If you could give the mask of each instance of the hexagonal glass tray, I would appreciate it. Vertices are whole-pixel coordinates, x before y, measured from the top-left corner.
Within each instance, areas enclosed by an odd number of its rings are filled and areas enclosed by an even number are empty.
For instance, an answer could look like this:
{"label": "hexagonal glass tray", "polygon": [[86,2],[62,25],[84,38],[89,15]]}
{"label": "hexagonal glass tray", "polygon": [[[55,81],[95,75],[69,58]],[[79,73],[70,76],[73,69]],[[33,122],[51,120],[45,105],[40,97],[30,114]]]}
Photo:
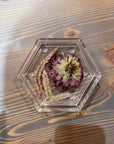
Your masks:
{"label": "hexagonal glass tray", "polygon": [[[47,38],[48,39],[43,38],[36,41],[35,45],[28,55],[20,69],[17,75],[16,80],[17,83],[19,88],[24,87],[25,91],[26,91],[27,95],[31,97],[38,112],[49,112],[54,110],[58,110],[72,112],[77,112],[81,111],[87,102],[89,98],[93,93],[93,91],[96,87],[101,78],[101,74],[98,69],[96,63],[92,60],[91,56],[87,50],[82,40],[82,39],[75,38],[77,39],[55,38],[51,38],[53,39]],[[40,63],[55,47],[59,46],[59,51],[70,53],[75,55],[81,60],[81,64],[83,68],[83,72],[84,76],[82,81],[80,87],[76,89],[72,94],[71,92],[71,96],[65,99],[60,100],[56,101],[49,101],[41,100],[38,95],[38,89],[36,83],[36,73],[37,69],[40,64]],[[60,93],[53,83],[51,83],[51,88],[53,92],[53,95]]]}

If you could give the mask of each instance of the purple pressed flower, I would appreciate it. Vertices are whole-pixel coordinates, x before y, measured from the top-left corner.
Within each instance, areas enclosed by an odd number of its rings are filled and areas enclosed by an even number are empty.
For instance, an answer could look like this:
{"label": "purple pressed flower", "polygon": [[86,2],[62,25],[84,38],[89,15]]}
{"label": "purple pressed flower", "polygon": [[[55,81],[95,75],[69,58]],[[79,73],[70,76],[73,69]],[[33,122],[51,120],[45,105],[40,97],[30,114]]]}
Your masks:
{"label": "purple pressed flower", "polygon": [[48,73],[51,78],[54,82],[55,84],[60,90],[65,91],[65,90],[74,91],[76,87],[79,87],[83,77],[82,67],[79,59],[74,56],[74,55],[66,53],[56,53],[49,61],[48,69]]}

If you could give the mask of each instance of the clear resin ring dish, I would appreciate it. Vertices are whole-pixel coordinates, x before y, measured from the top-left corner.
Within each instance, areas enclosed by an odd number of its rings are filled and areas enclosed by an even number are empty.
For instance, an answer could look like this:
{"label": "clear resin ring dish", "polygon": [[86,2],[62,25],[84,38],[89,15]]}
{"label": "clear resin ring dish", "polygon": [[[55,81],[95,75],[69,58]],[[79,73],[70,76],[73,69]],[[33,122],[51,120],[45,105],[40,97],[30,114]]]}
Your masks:
{"label": "clear resin ring dish", "polygon": [[[35,45],[30,52],[25,60],[18,73],[16,79],[16,83],[19,89],[20,88],[24,88],[28,97],[32,98],[33,101],[36,108],[38,112],[50,112],[54,110],[58,110],[70,112],[78,112],[82,110],[90,97],[91,97],[95,89],[101,78],[101,74],[97,67],[97,65],[92,59],[90,54],[87,50],[82,40],[82,39],[75,38],[77,39],[57,38],[46,38],[48,39],[43,38],[36,41]],[[58,64],[58,69],[62,71],[54,74],[57,76],[54,76],[55,80],[56,80],[56,84],[59,83],[59,88],[56,86],[54,82],[48,74],[50,72],[48,68],[49,64],[51,68],[51,66],[49,62],[51,58],[52,60],[56,53],[60,53],[65,54],[64,58],[72,56],[75,57],[80,60],[81,65],[82,69],[79,71],[83,73],[83,78],[80,79],[80,84],[76,84],[76,88],[70,91],[68,88],[65,92],[60,90],[61,86],[57,79],[60,79],[59,75],[58,77],[58,73],[64,75],[61,80],[66,79],[66,78],[64,74],[63,67],[65,70],[65,72],[72,72],[71,68],[72,69],[74,70],[74,65],[76,66],[77,70],[79,70],[76,64],[80,65],[77,62],[64,68],[64,63],[65,60],[62,61],[63,66],[59,65]],[[70,87],[70,83],[69,86],[67,83],[65,84],[66,88]],[[76,75],[82,74],[78,72]],[[71,73],[68,77],[70,80],[70,78]],[[62,85],[64,85],[63,83],[62,81]],[[70,58],[69,59],[72,61]],[[61,59],[60,62],[61,63]]]}

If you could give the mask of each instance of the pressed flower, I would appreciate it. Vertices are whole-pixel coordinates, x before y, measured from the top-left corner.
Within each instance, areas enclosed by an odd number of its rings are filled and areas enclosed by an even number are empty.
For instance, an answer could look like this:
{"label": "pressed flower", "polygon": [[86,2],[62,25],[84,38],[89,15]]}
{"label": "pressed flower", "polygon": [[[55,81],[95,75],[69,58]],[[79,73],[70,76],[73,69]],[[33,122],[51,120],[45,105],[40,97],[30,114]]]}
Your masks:
{"label": "pressed flower", "polygon": [[50,87],[49,80],[48,76],[46,71],[44,69],[43,73],[42,77],[43,76],[42,82],[43,80],[43,85],[45,92],[45,93],[47,97],[47,99],[50,99],[51,95],[52,97],[52,92]]}
{"label": "pressed flower", "polygon": [[52,79],[57,87],[61,90],[64,91],[66,90],[73,91],[75,90],[75,88],[80,86],[80,82],[82,81],[83,75],[81,64],[79,59],[74,56],[74,55],[66,53],[56,53],[49,61],[48,71],[49,75]]}
{"label": "pressed flower", "polygon": [[48,61],[59,48],[60,47],[56,47],[43,61],[42,60],[37,70],[36,75],[36,81],[38,88],[38,92],[39,98],[43,99],[42,98],[44,97],[44,93],[41,80],[42,72],[46,64],[47,62],[48,64]]}
{"label": "pressed flower", "polygon": [[65,92],[60,94],[54,95],[51,96],[49,101],[54,101],[66,99],[70,97],[71,95],[71,93],[69,93]]}

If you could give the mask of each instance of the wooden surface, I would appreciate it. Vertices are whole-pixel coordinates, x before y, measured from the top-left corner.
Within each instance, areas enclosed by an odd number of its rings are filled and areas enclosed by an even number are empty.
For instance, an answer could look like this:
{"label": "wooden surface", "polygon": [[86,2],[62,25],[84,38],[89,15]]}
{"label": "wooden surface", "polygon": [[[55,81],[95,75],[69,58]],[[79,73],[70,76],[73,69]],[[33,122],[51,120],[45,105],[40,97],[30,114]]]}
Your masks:
{"label": "wooden surface", "polygon": [[[114,0],[1,0],[0,3],[0,144],[68,144],[76,143],[74,144],[114,144],[114,44],[114,23],[113,19],[114,5]],[[46,38],[49,37],[79,37],[83,39],[88,49],[92,54],[93,58],[99,62],[99,67],[103,76],[100,85],[99,91],[97,92],[88,108],[84,111],[80,113],[73,113],[59,112],[47,114],[43,113],[38,113],[28,96],[24,94],[20,94],[16,88],[13,81],[17,73],[25,58],[38,38]]]}

